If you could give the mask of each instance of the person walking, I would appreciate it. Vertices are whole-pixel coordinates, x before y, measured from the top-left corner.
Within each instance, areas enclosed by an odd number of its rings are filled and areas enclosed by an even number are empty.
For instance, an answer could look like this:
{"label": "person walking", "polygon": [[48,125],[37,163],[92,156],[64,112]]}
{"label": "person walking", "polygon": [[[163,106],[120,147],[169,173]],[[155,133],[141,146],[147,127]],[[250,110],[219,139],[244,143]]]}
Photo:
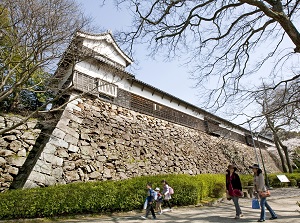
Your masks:
{"label": "person walking", "polygon": [[154,193],[155,193],[153,189],[152,190],[152,185],[151,183],[147,183],[146,188],[148,189],[147,193],[147,197],[146,199],[147,203],[146,212],[145,216],[140,216],[144,219],[147,219],[150,211],[151,211],[151,213],[153,217],[153,219],[156,219],[156,217],[153,206],[154,198]]}
{"label": "person walking", "polygon": [[260,192],[266,192],[267,190],[266,186],[265,185],[264,177],[261,169],[260,169],[258,164],[254,164],[254,165],[248,167],[253,170],[254,176],[254,186],[255,196],[259,196],[260,198],[260,203],[261,209],[260,220],[259,218],[258,222],[264,222],[266,217],[265,208],[267,208],[271,215],[271,218],[268,219],[273,220],[278,218],[276,214],[267,202],[267,198],[260,195]]}
{"label": "person walking", "polygon": [[167,182],[166,180],[162,180],[161,182],[163,187],[163,189],[162,193],[164,197],[164,204],[167,204],[169,208],[169,211],[172,211],[172,208],[170,202],[171,196],[170,191],[170,187]]}
{"label": "person walking", "polygon": [[160,188],[156,187],[158,188],[155,188],[156,194],[157,192],[157,197],[155,201],[156,201],[156,209],[158,212],[158,214],[162,214],[162,210],[161,206],[163,201],[163,197],[161,193],[160,192]]}
{"label": "person walking", "polygon": [[226,189],[227,197],[230,199],[232,199],[235,206],[236,214],[235,219],[239,219],[244,216],[243,215],[239,204],[239,196],[240,198],[243,194],[242,193],[242,186],[239,175],[236,172],[237,168],[233,165],[229,165],[226,171],[227,172],[226,177]]}

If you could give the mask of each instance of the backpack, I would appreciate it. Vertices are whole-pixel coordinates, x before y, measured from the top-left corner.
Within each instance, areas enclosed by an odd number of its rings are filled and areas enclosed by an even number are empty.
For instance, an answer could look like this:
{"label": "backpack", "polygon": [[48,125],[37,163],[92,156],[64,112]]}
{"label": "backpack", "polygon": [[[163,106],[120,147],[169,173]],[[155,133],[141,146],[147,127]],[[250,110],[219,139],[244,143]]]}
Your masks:
{"label": "backpack", "polygon": [[154,200],[157,200],[158,195],[156,191],[152,190],[151,192],[151,196],[152,196]]}
{"label": "backpack", "polygon": [[173,188],[169,186],[169,193],[170,195],[174,194],[174,189]]}

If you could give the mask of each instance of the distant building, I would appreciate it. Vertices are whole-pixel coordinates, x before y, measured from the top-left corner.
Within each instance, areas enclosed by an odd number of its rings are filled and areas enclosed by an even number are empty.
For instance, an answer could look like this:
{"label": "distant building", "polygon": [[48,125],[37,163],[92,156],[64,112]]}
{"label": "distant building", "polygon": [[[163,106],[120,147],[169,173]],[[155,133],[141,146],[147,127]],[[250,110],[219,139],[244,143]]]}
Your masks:
{"label": "distant building", "polygon": [[[230,139],[253,146],[253,141],[250,131],[244,128],[217,116],[150,85],[135,78],[135,76],[125,70],[133,61],[119,47],[115,41],[111,33],[93,34],[78,32],[75,36],[71,44],[64,57],[61,61],[55,77],[57,78],[59,88],[65,88],[73,86],[74,91],[81,92],[97,97],[105,101],[115,104],[152,116],[194,129],[205,132],[216,137],[222,137]],[[259,140],[260,146],[269,146],[274,144],[270,138],[259,136]]]}

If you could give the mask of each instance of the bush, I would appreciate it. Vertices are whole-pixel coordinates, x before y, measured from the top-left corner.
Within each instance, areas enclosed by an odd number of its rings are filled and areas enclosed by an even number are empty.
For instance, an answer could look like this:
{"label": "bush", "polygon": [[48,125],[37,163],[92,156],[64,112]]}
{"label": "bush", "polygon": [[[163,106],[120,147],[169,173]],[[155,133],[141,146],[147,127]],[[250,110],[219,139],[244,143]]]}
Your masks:
{"label": "bush", "polygon": [[[146,195],[146,182],[153,182],[153,188],[157,187],[161,187],[161,180],[165,179],[174,189],[174,193],[171,201],[173,205],[190,205],[199,203],[202,198],[206,198],[211,195],[216,196],[221,195],[215,191],[221,191],[222,185],[225,187],[225,176],[221,175],[212,175],[206,174],[195,176],[179,174],[177,175],[150,176],[138,177],[126,180],[119,181],[83,182],[64,185],[60,185],[41,188],[10,190],[0,194],[0,219],[11,219],[24,218],[47,217],[65,215],[95,213],[102,213],[133,210],[142,208]],[[217,184],[217,190],[215,187]]]}
{"label": "bush", "polygon": [[[203,174],[195,176],[180,174],[174,175],[143,176],[126,180],[116,181],[81,182],[64,185],[60,185],[41,188],[11,190],[0,194],[0,219],[8,219],[46,217],[65,215],[97,213],[107,213],[140,209],[141,210],[146,197],[146,186],[147,182],[153,182],[153,188],[157,187],[161,187],[161,180],[165,179],[174,190],[171,201],[173,205],[181,206],[182,205],[192,205],[211,197],[215,198],[222,197],[225,191],[225,174]],[[272,187],[281,185],[275,174],[268,175]],[[252,182],[253,175],[240,175],[241,179],[243,185],[248,185],[250,181]],[[300,182],[300,174],[286,174],[293,184]]]}
{"label": "bush", "polygon": [[226,189],[225,186],[226,188],[225,182],[221,183],[222,182],[217,182],[219,183],[216,183],[212,191],[212,197],[219,198],[217,197],[222,197],[226,190],[224,189]]}

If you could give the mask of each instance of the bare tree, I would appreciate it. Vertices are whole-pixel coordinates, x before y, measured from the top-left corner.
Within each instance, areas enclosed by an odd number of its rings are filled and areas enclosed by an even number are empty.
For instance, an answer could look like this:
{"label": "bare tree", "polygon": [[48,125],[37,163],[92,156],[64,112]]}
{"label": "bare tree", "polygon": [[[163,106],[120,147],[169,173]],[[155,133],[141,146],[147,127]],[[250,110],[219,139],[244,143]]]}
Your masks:
{"label": "bare tree", "polygon": [[262,109],[262,115],[266,118],[267,128],[271,130],[277,150],[279,154],[284,172],[287,172],[286,165],[287,165],[289,172],[293,172],[292,166],[290,160],[288,149],[283,143],[280,134],[281,130],[294,130],[299,128],[300,121],[299,117],[300,113],[299,101],[300,95],[300,80],[296,79],[287,83],[287,82],[277,86],[275,90],[266,86],[262,86],[260,94],[257,94],[257,102],[261,105]]}
{"label": "bare tree", "polygon": [[[205,100],[210,103],[206,107],[213,106],[219,108],[229,101],[236,98],[238,94],[248,97],[254,91],[248,86],[240,84],[251,75],[257,75],[257,71],[272,57],[275,58],[274,67],[270,68],[273,76],[268,78],[278,81],[282,80],[279,76],[283,64],[298,56],[300,49],[300,34],[297,28],[299,18],[300,0],[294,0],[289,1],[271,0],[260,1],[254,0],[227,0],[221,1],[207,0],[203,1],[187,0],[115,0],[117,5],[129,3],[129,8],[135,13],[132,30],[121,32],[118,40],[128,44],[129,49],[133,49],[135,43],[149,44],[151,54],[155,55],[160,52],[164,53],[167,58],[189,55],[187,65],[196,64],[192,70],[197,86],[202,88],[206,80],[218,81],[217,86],[213,86]],[[293,49],[283,50],[282,42],[286,37],[294,44]],[[254,55],[255,50],[263,48],[263,56]],[[294,77],[287,77],[283,72],[284,80],[292,79]]]}
{"label": "bare tree", "polygon": [[[1,45],[0,60],[0,98],[1,110],[9,110],[24,109],[24,104],[21,99],[21,94],[31,92],[25,96],[28,100],[32,100],[31,96],[40,97],[44,98],[33,112],[29,112],[26,118],[22,122],[35,115],[40,111],[45,109],[49,101],[45,100],[45,94],[50,91],[53,92],[54,89],[49,88],[49,83],[60,59],[77,30],[83,28],[87,29],[91,19],[85,17],[81,11],[79,5],[72,0],[30,0],[26,1],[20,0],[0,0],[0,16],[1,20],[0,27],[0,41]],[[52,96],[51,101],[58,100],[59,96]],[[6,131],[1,130],[1,135]],[[17,123],[17,125],[21,125],[22,123]]]}

